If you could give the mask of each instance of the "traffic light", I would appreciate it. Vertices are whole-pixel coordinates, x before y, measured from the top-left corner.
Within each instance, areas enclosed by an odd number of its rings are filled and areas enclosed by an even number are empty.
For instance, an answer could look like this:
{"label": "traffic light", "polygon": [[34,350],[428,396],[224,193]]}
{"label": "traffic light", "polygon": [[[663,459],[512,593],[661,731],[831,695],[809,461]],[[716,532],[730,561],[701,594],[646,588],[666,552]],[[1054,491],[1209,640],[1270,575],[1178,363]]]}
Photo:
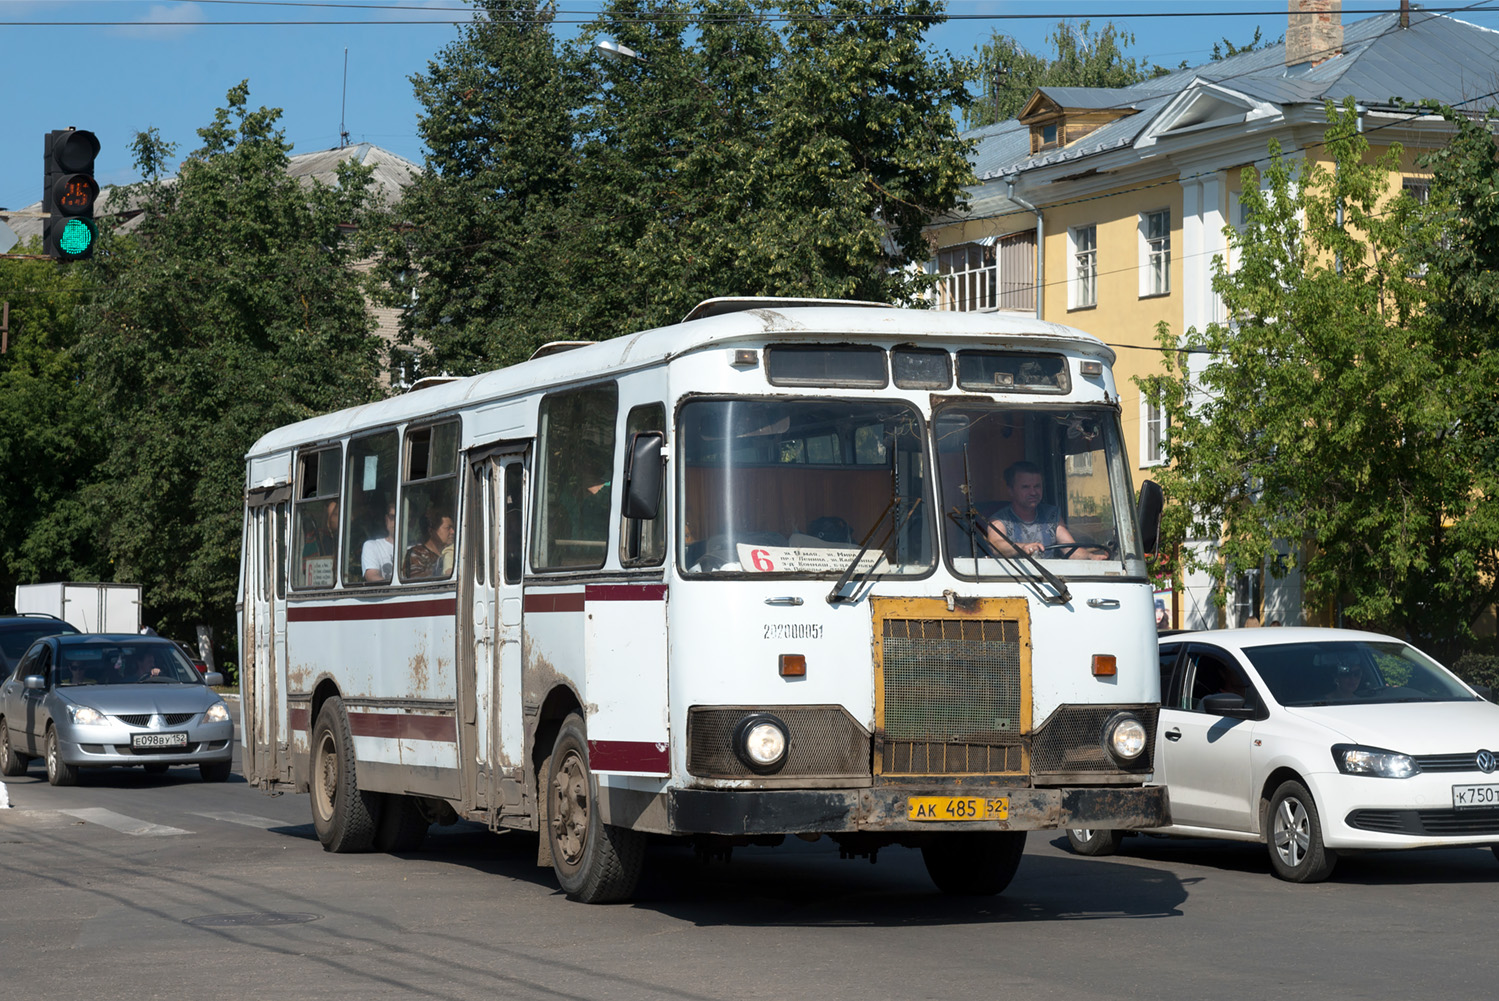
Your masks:
{"label": "traffic light", "polygon": [[95,158],[101,146],[93,132],[70,129],[49,132],[45,138],[45,173],[43,211],[48,213],[43,235],[43,253],[59,261],[83,260],[91,257],[97,238],[97,228],[94,221],[94,206],[100,189],[93,175]]}

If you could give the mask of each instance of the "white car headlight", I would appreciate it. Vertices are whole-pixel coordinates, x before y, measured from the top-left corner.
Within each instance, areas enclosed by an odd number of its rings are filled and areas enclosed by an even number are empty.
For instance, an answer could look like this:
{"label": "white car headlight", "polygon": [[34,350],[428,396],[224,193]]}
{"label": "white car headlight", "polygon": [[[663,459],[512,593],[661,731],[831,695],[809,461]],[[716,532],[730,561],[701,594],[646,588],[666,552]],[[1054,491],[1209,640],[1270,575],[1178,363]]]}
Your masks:
{"label": "white car headlight", "polygon": [[1383,749],[1342,744],[1333,746],[1332,751],[1335,762],[1341,773],[1353,775],[1362,775],[1391,778],[1408,778],[1420,773],[1420,767],[1410,755]]}
{"label": "white car headlight", "polygon": [[1103,736],[1105,747],[1118,761],[1125,763],[1133,761],[1141,755],[1147,746],[1148,736],[1145,727],[1138,717],[1131,713],[1122,712],[1113,715],[1105,725]]}
{"label": "white car headlight", "polygon": [[230,716],[226,704],[222,702],[217,702],[204,713],[203,721],[209,723],[230,721]]}
{"label": "white car headlight", "polygon": [[68,705],[67,707],[72,723],[82,725],[102,725],[107,723],[107,717],[97,710],[87,706],[75,705]]}

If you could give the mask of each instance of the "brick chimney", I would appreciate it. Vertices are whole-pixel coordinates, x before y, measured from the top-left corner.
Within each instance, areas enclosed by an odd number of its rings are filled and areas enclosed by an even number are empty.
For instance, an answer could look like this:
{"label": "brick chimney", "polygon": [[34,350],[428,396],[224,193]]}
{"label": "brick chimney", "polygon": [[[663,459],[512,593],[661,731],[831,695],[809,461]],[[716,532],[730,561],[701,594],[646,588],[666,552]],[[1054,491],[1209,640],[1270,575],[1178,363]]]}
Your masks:
{"label": "brick chimney", "polygon": [[1308,69],[1342,53],[1343,31],[1341,20],[1341,0],[1288,0],[1288,26],[1285,45],[1285,59],[1287,68]]}

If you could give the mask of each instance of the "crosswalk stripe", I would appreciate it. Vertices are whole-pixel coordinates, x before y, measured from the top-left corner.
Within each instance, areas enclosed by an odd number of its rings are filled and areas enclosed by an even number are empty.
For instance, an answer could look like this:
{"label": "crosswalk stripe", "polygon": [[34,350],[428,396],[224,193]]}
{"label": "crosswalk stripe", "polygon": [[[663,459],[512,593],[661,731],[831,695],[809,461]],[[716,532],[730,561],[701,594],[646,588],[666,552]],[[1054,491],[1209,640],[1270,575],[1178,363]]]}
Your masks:
{"label": "crosswalk stripe", "polygon": [[267,830],[298,826],[303,822],[277,820],[249,814],[234,812],[199,812],[193,811],[192,815],[214,820]]}
{"label": "crosswalk stripe", "polygon": [[193,832],[179,828],[151,823],[101,808],[79,808],[58,811],[87,822],[110,828],[122,833],[139,836],[170,836],[192,834]]}

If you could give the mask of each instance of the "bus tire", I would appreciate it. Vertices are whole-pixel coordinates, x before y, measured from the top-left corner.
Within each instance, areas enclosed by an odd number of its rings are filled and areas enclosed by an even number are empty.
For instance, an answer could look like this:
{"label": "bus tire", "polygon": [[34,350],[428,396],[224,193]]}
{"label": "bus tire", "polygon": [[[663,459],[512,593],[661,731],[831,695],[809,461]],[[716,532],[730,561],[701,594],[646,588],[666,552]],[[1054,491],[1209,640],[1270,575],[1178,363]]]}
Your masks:
{"label": "bus tire", "polygon": [[60,744],[55,727],[49,724],[46,735],[45,756],[46,771],[49,783],[54,786],[72,786],[77,784],[79,775],[78,766],[65,763],[61,759]]}
{"label": "bus tire", "polygon": [[999,894],[1009,885],[1019,866],[1026,840],[1026,831],[993,831],[989,832],[959,832],[937,836],[921,848],[922,856],[929,875],[940,891],[947,894],[969,896],[985,896]]}
{"label": "bus tire", "polygon": [[598,784],[589,767],[586,731],[582,718],[575,713],[565,719],[559,731],[550,758],[547,780],[547,829],[542,833],[548,840],[558,884],[570,899],[586,903],[618,902],[629,898],[637,885],[643,864],[645,839],[642,833],[602,823],[598,805]]}
{"label": "bus tire", "polygon": [[349,723],[340,698],[331,697],[322,706],[312,736],[310,779],[310,795],[314,827],[320,841],[326,851],[337,853],[369,852],[373,844],[381,803],[380,794],[361,791],[358,786],[356,764]]}
{"label": "bus tire", "polygon": [[15,751],[10,739],[8,725],[3,717],[0,717],[0,775],[11,777],[25,775],[29,762],[27,757]]}
{"label": "bus tire", "polygon": [[412,796],[386,793],[375,835],[373,845],[377,851],[388,853],[404,853],[419,850],[431,825]]}

